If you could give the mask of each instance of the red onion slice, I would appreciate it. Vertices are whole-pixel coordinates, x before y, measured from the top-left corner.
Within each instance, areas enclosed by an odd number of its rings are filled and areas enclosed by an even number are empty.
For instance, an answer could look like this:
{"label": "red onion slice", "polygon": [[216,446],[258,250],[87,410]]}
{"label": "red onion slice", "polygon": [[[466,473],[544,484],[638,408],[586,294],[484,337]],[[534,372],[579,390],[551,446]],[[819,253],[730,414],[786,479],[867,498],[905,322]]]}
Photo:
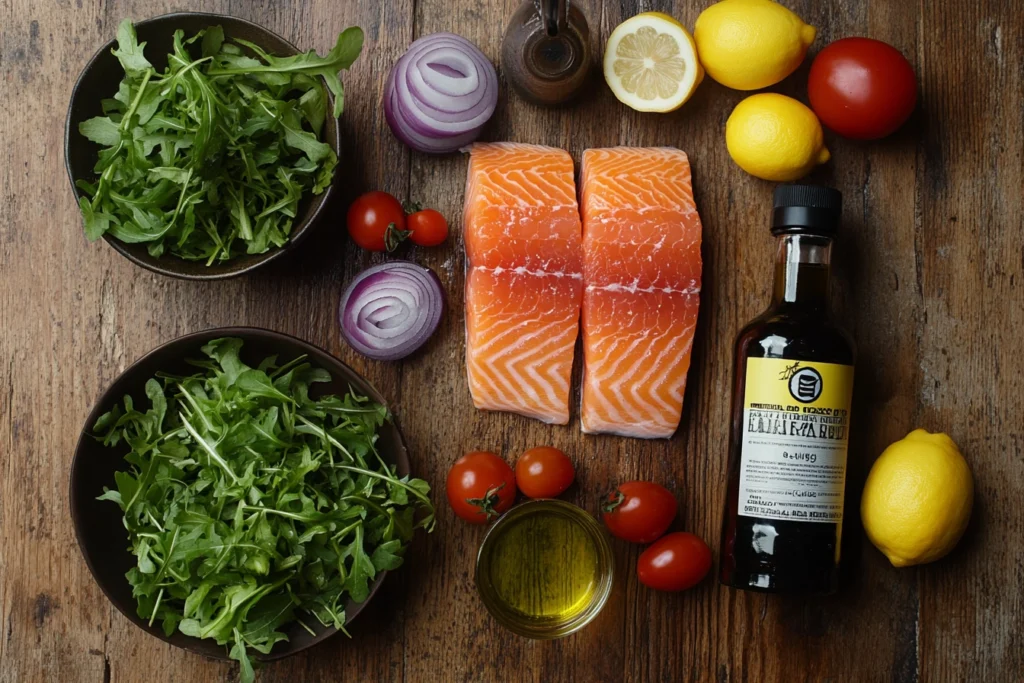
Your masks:
{"label": "red onion slice", "polygon": [[369,268],[357,276],[342,296],[339,313],[342,334],[353,349],[372,359],[388,361],[404,358],[422,346],[438,327],[444,308],[444,294],[439,278],[432,270],[407,261],[393,261]]}
{"label": "red onion slice", "polygon": [[483,125],[493,113],[497,98],[497,87],[490,88],[486,78],[479,78],[479,71],[486,69],[494,70],[492,65],[481,57],[477,59],[471,57],[465,62],[466,68],[473,70],[463,78],[474,81],[475,86],[473,90],[462,96],[448,96],[427,86],[422,75],[428,64],[437,51],[433,46],[425,46],[414,52],[410,51],[399,60],[396,77],[393,82],[400,104],[415,128],[422,133],[441,136],[458,134]]}
{"label": "red onion slice", "polygon": [[412,148],[422,152],[440,154],[454,152],[476,140],[479,135],[479,130],[472,130],[461,136],[443,137],[433,137],[425,136],[412,129],[402,116],[400,109],[393,99],[394,92],[391,97],[385,100],[385,117],[394,134],[405,144]]}
{"label": "red onion slice", "polygon": [[[480,86],[479,63],[463,51],[453,46],[439,46],[416,58],[416,68],[410,72],[410,87],[416,86],[432,90],[440,95],[454,98],[467,96],[476,93]],[[418,96],[422,96],[418,87],[416,91]]]}
{"label": "red onion slice", "polygon": [[494,66],[479,49],[468,40],[450,33],[436,33],[415,40],[389,73],[385,88],[385,116],[395,135],[407,145],[420,151],[438,153],[455,151],[476,139],[482,127],[492,116],[498,100],[498,81]]}

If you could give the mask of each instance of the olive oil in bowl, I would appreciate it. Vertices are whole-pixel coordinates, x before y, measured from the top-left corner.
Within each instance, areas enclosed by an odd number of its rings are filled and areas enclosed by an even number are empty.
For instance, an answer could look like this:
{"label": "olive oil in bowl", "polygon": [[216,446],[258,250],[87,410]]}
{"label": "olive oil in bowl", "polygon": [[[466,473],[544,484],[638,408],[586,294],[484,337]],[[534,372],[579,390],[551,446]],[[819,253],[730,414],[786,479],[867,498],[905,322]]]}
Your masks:
{"label": "olive oil in bowl", "polygon": [[540,639],[560,638],[579,630],[596,616],[607,600],[612,584],[614,562],[605,532],[590,515],[579,508],[560,500],[542,499],[524,502],[511,509],[489,529],[481,544],[476,567],[476,584],[482,599],[489,612],[503,625],[519,635]]}

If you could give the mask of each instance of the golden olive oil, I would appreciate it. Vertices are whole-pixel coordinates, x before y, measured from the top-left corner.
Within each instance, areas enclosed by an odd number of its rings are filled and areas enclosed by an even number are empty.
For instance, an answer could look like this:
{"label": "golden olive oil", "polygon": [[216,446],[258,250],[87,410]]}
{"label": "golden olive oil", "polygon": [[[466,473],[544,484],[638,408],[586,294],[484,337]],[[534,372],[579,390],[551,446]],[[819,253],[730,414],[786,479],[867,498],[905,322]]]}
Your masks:
{"label": "golden olive oil", "polygon": [[490,529],[481,546],[477,569],[477,585],[486,605],[498,620],[515,632],[535,638],[554,638],[573,632],[587,623],[603,605],[611,584],[612,561],[606,537],[593,518],[579,508],[558,500],[537,500],[524,503],[512,509]]}

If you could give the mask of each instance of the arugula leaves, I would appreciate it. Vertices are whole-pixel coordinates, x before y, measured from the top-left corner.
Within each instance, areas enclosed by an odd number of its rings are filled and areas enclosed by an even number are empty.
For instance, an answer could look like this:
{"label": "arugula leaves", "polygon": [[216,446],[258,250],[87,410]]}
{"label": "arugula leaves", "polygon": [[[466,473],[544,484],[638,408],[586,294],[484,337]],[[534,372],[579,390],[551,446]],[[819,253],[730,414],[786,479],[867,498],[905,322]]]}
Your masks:
{"label": "arugula leaves", "polygon": [[224,337],[202,347],[205,358],[189,361],[202,371],[187,377],[160,374],[145,384],[149,409],[137,409],[131,395],[97,420],[93,431],[106,446],[128,445],[127,470],[115,473],[116,490],[106,490],[99,498],[119,504],[137,563],[125,576],[133,588],[139,614],[170,634],[176,631],[230,646],[230,656],[240,662],[243,682],[254,680],[250,651],[268,653],[276,642],[287,639],[282,627],[310,613],[323,624],[345,629],[345,600],[364,601],[377,573],[398,568],[416,528],[434,529],[434,511],[426,481],[399,476],[376,453],[377,431],[389,417],[386,408],[354,394],[310,398],[311,387],[332,378],[300,357],[282,365],[272,356],[253,368],[241,361],[242,339]]}
{"label": "arugula leaves", "polygon": [[104,115],[80,123],[79,133],[102,147],[95,168],[96,182],[77,181],[84,195],[80,200],[85,232],[90,241],[109,234],[127,243],[145,243],[151,256],[167,254],[210,264],[227,261],[243,253],[258,254],[287,244],[302,196],[321,193],[331,184],[338,159],[330,145],[319,139],[328,113],[325,82],[334,96],[333,117],[342,114],[344,94],[338,71],[349,68],[361,52],[364,32],[356,26],[343,30],[334,48],[323,58],[313,51],[289,57],[274,57],[246,40],[229,40],[220,26],[210,27],[186,39],[182,30],[176,30],[167,68],[159,75],[144,55],[145,43],[139,43],[132,22],[126,19],[118,26],[116,55],[126,74],[114,96],[103,101]]}

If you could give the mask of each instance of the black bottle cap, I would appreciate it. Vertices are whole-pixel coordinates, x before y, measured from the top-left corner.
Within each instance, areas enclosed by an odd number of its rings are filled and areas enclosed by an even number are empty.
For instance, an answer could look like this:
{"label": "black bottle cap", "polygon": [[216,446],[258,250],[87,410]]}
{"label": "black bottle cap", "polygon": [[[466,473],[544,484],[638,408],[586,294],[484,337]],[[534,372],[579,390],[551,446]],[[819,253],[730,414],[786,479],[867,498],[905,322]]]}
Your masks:
{"label": "black bottle cap", "polygon": [[842,195],[838,190],[824,186],[806,185],[780,185],[775,189],[773,218],[771,230],[773,234],[808,234],[832,237],[836,232],[840,222],[842,203]]}

